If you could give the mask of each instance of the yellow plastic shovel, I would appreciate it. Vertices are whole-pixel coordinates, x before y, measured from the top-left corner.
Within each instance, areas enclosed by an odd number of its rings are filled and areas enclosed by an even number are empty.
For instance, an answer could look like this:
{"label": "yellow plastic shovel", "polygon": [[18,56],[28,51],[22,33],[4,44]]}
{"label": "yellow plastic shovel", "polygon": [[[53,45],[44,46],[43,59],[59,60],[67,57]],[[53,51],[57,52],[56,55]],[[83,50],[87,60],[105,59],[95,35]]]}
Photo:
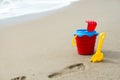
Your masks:
{"label": "yellow plastic shovel", "polygon": [[106,33],[102,32],[100,35],[100,36],[97,49],[96,53],[91,57],[90,61],[94,63],[95,62],[99,62],[103,61],[104,57],[104,55],[101,51],[102,45],[103,42],[105,37],[106,37]]}

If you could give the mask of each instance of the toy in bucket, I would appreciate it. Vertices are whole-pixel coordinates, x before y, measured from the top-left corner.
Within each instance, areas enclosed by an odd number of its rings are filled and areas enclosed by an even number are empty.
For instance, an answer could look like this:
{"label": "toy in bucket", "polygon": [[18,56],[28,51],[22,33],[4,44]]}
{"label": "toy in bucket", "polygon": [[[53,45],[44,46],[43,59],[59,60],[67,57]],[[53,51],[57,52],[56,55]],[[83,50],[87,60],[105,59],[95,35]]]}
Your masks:
{"label": "toy in bucket", "polygon": [[99,34],[95,31],[95,29],[97,25],[98,24],[94,21],[86,21],[88,24],[87,29],[81,29],[77,30],[74,32],[74,36],[72,40],[72,42],[73,46],[77,46],[78,54],[85,55],[90,55],[94,53],[94,48],[96,40],[96,36]]}

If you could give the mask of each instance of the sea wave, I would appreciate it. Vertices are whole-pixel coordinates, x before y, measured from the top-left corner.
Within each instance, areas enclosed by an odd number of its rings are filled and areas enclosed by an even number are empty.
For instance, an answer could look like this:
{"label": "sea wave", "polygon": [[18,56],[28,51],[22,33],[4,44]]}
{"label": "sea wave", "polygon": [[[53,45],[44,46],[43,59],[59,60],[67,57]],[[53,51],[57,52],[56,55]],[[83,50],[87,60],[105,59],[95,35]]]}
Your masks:
{"label": "sea wave", "polygon": [[0,19],[10,18],[13,17],[25,15],[34,13],[38,13],[52,10],[57,9],[58,9],[69,5],[73,2],[78,0],[0,0]]}

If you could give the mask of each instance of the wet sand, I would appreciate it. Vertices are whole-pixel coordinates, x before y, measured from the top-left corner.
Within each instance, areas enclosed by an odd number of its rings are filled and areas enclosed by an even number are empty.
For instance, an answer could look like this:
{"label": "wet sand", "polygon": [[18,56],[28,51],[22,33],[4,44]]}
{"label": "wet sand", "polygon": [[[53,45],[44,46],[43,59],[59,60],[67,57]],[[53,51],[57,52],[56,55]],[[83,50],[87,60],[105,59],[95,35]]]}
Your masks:
{"label": "wet sand", "polygon": [[[119,25],[120,27],[120,1],[118,0],[111,0],[107,1],[103,0],[81,0],[81,1],[74,3],[69,6],[62,9],[58,10],[53,13],[48,15],[41,18],[34,19],[32,20],[9,25],[1,25],[0,30],[0,55],[1,53],[0,60],[0,80],[119,80],[120,78],[120,67],[119,69],[120,63],[120,45],[119,47],[120,42],[119,29],[120,31]],[[75,48],[71,44],[71,40],[73,36],[73,32],[77,29],[84,28],[86,28],[86,25],[85,20],[95,20],[99,23],[96,30],[100,33],[101,32],[106,32],[107,36],[103,45],[103,49],[101,50],[105,53],[105,58],[103,62],[99,63],[91,63],[89,60],[91,56],[91,55],[86,56],[80,55],[77,54],[76,46]],[[95,48],[96,47],[97,47],[98,38],[97,36],[97,40]],[[13,20],[14,22],[17,20]]]}

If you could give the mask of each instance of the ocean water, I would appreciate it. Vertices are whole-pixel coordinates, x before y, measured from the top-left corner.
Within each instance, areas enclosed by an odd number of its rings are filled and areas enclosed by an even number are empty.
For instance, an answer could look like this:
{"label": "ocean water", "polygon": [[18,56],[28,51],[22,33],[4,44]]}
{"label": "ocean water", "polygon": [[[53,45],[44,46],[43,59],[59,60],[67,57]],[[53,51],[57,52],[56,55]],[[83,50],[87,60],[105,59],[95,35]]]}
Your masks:
{"label": "ocean water", "polygon": [[79,0],[0,0],[0,20],[8,18],[20,16],[34,13],[39,13],[47,11],[51,11],[57,9],[62,8],[69,5],[73,2],[77,1]]}

